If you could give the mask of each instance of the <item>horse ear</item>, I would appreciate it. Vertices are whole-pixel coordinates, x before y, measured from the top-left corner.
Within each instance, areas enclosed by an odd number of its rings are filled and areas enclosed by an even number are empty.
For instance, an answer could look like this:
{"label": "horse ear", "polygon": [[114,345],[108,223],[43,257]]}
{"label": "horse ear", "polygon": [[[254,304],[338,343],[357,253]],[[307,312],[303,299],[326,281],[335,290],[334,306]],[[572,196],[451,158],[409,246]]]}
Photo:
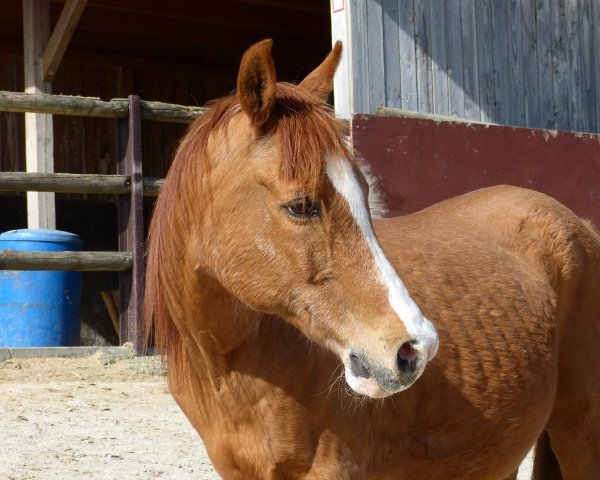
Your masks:
{"label": "horse ear", "polygon": [[263,126],[268,119],[274,105],[276,78],[275,68],[271,54],[272,40],[266,39],[253,45],[243,54],[237,80],[237,93],[242,110],[249,116],[254,127],[259,128]]}
{"label": "horse ear", "polygon": [[299,86],[309,91],[324,101],[327,101],[330,94],[333,88],[333,78],[341,58],[342,48],[342,43],[337,41],[332,50],[323,62],[300,83]]}

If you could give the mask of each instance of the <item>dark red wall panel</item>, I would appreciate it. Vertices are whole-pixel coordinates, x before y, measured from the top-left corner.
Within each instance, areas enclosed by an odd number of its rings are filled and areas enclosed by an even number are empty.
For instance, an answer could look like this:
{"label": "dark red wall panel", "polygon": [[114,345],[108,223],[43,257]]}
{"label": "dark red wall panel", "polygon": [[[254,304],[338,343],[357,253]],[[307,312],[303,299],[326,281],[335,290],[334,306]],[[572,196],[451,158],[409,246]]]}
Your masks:
{"label": "dark red wall panel", "polygon": [[592,219],[596,226],[600,226],[600,135],[459,123],[441,122],[399,117],[355,115],[352,120],[352,134],[354,146],[368,162],[378,178],[390,216],[408,214],[440,201],[478,188],[500,184],[508,184],[535,189],[556,198],[580,216]]}

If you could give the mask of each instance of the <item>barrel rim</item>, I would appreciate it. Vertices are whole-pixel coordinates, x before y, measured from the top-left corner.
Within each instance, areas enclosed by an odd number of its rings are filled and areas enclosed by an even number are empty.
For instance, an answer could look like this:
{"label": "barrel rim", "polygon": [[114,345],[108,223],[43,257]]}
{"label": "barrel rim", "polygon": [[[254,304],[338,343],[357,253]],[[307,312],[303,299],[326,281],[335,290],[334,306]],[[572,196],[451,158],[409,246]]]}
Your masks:
{"label": "barrel rim", "polygon": [[46,242],[56,242],[74,244],[82,246],[83,242],[79,236],[73,233],[60,230],[46,229],[16,229],[4,232],[0,234],[0,241],[13,241]]}

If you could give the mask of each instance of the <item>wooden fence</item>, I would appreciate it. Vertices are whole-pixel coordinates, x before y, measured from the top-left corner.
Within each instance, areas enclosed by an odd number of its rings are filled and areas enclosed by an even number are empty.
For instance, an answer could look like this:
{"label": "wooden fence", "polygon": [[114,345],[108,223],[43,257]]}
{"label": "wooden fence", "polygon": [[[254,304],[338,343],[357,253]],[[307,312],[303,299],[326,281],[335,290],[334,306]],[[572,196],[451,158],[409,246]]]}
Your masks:
{"label": "wooden fence", "polygon": [[138,96],[131,96],[127,99],[114,99],[108,102],[93,98],[40,94],[29,94],[0,91],[0,111],[23,112],[110,118],[116,119],[118,160],[117,165],[117,175],[99,175],[46,173],[0,172],[0,191],[34,191],[103,194],[118,194],[119,252],[28,252],[0,251],[0,269],[11,270],[50,270],[119,271],[120,307],[120,343],[133,342],[136,354],[142,351],[143,333],[141,320],[144,285],[144,250],[145,236],[143,218],[143,196],[156,196],[162,184],[162,179],[143,177],[143,169],[141,139],[141,120],[150,120],[168,122],[189,123],[204,112],[204,108],[192,107],[140,100]]}

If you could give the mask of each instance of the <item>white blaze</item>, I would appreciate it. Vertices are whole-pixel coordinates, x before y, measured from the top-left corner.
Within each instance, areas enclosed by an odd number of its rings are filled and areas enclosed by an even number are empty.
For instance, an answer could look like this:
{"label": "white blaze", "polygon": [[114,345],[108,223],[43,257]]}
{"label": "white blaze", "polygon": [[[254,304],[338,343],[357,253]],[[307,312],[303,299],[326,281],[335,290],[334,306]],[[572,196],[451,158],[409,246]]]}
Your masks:
{"label": "white blaze", "polygon": [[350,211],[363,235],[372,255],[379,274],[379,279],[382,285],[387,288],[389,301],[392,308],[403,322],[408,334],[413,338],[419,341],[419,345],[415,346],[418,350],[422,349],[426,359],[430,359],[437,353],[438,345],[438,335],[433,325],[423,315],[392,266],[378,243],[372,228],[364,196],[351,164],[346,159],[339,157],[329,157],[326,164],[327,174],[337,192],[348,202]]}

